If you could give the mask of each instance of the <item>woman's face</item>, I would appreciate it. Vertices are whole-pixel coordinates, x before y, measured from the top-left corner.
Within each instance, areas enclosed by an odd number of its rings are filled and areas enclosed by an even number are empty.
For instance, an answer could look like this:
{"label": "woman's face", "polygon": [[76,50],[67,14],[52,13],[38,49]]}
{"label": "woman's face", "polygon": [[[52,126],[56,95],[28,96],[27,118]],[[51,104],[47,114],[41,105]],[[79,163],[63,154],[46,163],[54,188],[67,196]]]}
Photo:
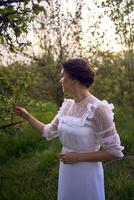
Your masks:
{"label": "woman's face", "polygon": [[64,94],[72,94],[74,84],[74,80],[71,78],[70,77],[68,73],[63,69],[61,71],[61,77],[60,81],[62,85],[62,87]]}

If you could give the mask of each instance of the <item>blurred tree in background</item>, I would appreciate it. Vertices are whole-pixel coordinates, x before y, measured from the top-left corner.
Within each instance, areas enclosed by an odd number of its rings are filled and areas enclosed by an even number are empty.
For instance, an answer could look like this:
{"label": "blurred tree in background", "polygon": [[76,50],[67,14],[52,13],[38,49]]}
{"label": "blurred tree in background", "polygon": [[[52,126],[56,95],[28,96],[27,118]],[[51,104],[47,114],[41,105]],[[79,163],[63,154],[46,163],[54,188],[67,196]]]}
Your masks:
{"label": "blurred tree in background", "polygon": [[[132,109],[134,115],[134,1],[132,0],[127,1],[125,0],[115,1],[117,0],[108,0],[106,1],[101,1],[99,5],[97,6],[101,6],[104,10],[105,14],[109,17],[114,24],[115,28],[115,34],[117,42],[122,46],[122,50],[118,53],[114,53],[108,52],[105,53],[101,52],[101,65],[99,61],[98,64],[99,65],[98,68],[99,69],[98,73],[101,78],[101,79],[105,80],[105,85],[102,81],[102,86],[105,92],[105,88],[109,97],[110,94],[110,99],[113,95],[117,103],[121,105],[126,104],[126,105],[130,105]],[[101,84],[100,78],[98,81],[99,83],[99,87],[101,87],[100,82]],[[108,93],[108,86],[110,90]],[[102,68],[101,70],[101,66],[103,66]]]}

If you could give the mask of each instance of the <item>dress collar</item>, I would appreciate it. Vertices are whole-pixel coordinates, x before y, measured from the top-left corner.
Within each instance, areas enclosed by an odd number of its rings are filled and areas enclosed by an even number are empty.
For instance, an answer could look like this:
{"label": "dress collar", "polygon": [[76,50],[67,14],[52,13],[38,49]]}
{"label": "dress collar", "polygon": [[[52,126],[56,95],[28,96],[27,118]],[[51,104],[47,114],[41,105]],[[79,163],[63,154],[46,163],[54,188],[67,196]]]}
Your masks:
{"label": "dress collar", "polygon": [[82,100],[78,102],[77,101],[76,103],[74,99],[74,103],[76,105],[81,105],[87,102],[93,101],[92,100],[94,96],[92,95],[88,95],[87,97]]}

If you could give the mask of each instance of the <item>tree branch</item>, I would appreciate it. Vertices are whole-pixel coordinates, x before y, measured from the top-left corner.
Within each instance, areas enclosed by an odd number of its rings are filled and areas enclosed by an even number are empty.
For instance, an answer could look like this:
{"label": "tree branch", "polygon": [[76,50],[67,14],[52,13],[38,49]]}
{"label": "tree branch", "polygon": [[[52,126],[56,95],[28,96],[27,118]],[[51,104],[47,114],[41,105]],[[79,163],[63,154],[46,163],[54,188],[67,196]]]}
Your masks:
{"label": "tree branch", "polygon": [[8,127],[14,126],[15,125],[23,123],[21,122],[23,121],[20,121],[12,123],[5,125],[1,126],[0,129],[4,129]]}
{"label": "tree branch", "polygon": [[6,6],[7,4],[18,3],[22,3],[23,2],[24,4],[25,0],[8,0],[6,1],[2,1],[0,2],[0,6]]}

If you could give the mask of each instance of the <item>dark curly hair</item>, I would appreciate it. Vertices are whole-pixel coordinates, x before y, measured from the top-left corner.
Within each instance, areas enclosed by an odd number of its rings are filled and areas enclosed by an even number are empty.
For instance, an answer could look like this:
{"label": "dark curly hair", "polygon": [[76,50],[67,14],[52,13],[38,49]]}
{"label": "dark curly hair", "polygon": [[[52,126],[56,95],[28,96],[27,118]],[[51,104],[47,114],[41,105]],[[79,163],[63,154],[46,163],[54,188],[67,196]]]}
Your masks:
{"label": "dark curly hair", "polygon": [[64,68],[65,72],[67,72],[72,79],[76,79],[77,80],[82,84],[87,87],[90,87],[94,82],[95,73],[93,69],[90,64],[86,61],[80,58],[76,58],[74,59],[69,59],[62,64],[63,70]]}

